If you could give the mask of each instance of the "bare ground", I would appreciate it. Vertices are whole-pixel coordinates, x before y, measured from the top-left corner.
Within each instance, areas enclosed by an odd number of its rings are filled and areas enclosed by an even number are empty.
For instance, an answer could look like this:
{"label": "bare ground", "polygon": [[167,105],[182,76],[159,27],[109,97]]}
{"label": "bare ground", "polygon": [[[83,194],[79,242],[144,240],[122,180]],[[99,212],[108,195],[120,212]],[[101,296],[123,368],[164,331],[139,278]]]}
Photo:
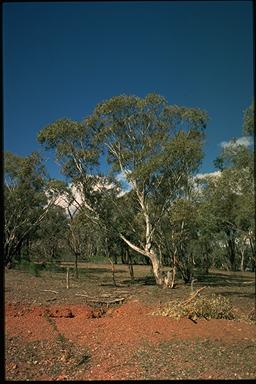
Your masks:
{"label": "bare ground", "polygon": [[[179,281],[175,289],[162,289],[154,285],[148,266],[135,266],[135,282],[131,283],[127,267],[120,265],[116,266],[116,275],[117,287],[113,286],[110,266],[106,264],[87,264],[82,266],[79,281],[71,277],[70,288],[66,290],[65,273],[41,272],[39,277],[21,271],[7,270],[5,276],[5,342],[6,380],[16,381],[21,380],[116,380],[141,379],[256,379],[256,325],[244,320],[255,305],[255,294],[254,273],[232,273],[213,271],[208,275],[199,275],[195,288],[207,285],[206,291],[224,295],[229,298],[243,320],[203,319],[195,322],[185,318],[176,321],[168,317],[152,315],[155,310],[171,300],[188,298],[191,288]],[[114,303],[94,302],[92,298],[103,301],[120,300]]]}

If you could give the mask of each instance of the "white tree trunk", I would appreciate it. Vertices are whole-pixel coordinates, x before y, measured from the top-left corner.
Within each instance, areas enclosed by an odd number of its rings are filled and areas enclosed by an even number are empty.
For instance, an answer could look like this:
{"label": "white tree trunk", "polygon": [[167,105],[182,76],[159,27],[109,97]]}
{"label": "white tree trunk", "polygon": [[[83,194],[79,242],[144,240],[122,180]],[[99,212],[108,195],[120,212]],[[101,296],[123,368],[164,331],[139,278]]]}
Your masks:
{"label": "white tree trunk", "polygon": [[240,269],[243,273],[244,271],[244,259],[245,249],[242,249],[241,252],[241,256]]}
{"label": "white tree trunk", "polygon": [[162,277],[160,263],[158,259],[156,254],[151,250],[149,251],[146,249],[142,249],[132,243],[122,235],[120,233],[120,236],[126,243],[130,248],[143,255],[144,256],[148,257],[151,261],[153,272],[156,282],[158,285],[162,285],[163,283],[163,279]]}

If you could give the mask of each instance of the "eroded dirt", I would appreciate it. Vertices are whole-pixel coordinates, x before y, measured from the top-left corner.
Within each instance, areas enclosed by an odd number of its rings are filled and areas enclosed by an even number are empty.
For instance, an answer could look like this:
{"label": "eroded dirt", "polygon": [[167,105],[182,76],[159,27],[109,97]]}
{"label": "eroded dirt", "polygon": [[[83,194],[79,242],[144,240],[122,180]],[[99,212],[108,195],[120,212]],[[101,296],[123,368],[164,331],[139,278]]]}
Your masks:
{"label": "eroded dirt", "polygon": [[[167,317],[151,315],[155,307],[147,306],[136,300],[131,300],[118,307],[114,307],[106,309],[93,308],[86,305],[65,305],[29,306],[21,303],[7,304],[5,308],[7,345],[6,358],[6,379],[11,380],[20,380],[26,378],[33,380],[108,380],[143,379],[145,375],[145,368],[140,359],[144,350],[145,360],[149,361],[163,343],[169,345],[188,340],[192,342],[206,340],[227,345],[249,342],[255,354],[256,344],[256,329],[255,325],[237,321],[225,320],[198,320],[196,324],[188,319],[174,320]],[[187,367],[181,361],[176,363],[175,369],[183,370]],[[249,378],[256,375],[251,369],[247,371]],[[210,376],[219,378],[219,373],[211,372]],[[208,375],[208,371],[203,369],[202,376]],[[167,353],[165,370],[169,363]],[[23,346],[27,345],[27,351]]]}
{"label": "eroded dirt", "polygon": [[[151,315],[162,305],[173,300],[184,300],[191,294],[190,286],[178,280],[175,290],[161,289],[153,283],[147,266],[134,266],[136,280],[131,284],[127,266],[117,265],[116,270],[116,286],[113,286],[111,265],[102,265],[86,264],[80,271],[80,277],[78,281],[72,278],[70,282],[70,289],[66,289],[66,273],[41,272],[39,277],[18,270],[8,270],[5,274],[5,377],[9,381],[26,380],[70,381],[75,380],[180,379],[256,379],[256,325],[245,321],[229,320],[198,320],[194,322],[188,319],[174,320],[168,317]],[[199,276],[195,289],[206,285],[206,294],[220,294],[230,299],[238,314],[245,319],[255,306],[255,287],[253,274],[227,273],[216,271],[206,276]],[[106,304],[89,303],[88,298],[99,298],[106,301],[122,297],[122,303]]]}

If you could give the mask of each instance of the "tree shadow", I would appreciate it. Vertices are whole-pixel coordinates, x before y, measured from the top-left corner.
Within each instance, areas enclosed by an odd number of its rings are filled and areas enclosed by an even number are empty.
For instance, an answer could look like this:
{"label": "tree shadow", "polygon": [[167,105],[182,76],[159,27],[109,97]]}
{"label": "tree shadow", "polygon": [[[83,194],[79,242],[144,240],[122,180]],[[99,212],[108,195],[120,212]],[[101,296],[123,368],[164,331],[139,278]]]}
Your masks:
{"label": "tree shadow", "polygon": [[251,278],[247,278],[243,276],[239,275],[234,275],[226,273],[220,273],[216,272],[207,274],[202,274],[198,272],[194,274],[196,278],[199,283],[201,282],[210,286],[231,286],[248,287],[248,285],[245,285],[245,279],[249,279],[251,282]]}
{"label": "tree shadow", "polygon": [[233,296],[246,298],[253,299],[255,298],[255,292],[248,293],[244,293],[237,291],[225,291],[227,292],[223,291],[225,292],[221,292],[221,295],[226,297],[230,297]]}
{"label": "tree shadow", "polygon": [[[82,271],[84,273],[95,273],[93,274],[102,273],[107,273],[111,272],[111,266],[108,268],[99,267],[93,268],[79,268],[79,271]],[[115,267],[115,273],[126,273],[126,271],[122,269],[116,269]]]}
{"label": "tree shadow", "polygon": [[131,279],[122,280],[122,283],[130,285],[139,285],[137,286],[146,285],[154,286],[156,285],[155,278],[152,276],[147,276],[143,277],[140,277],[134,278],[133,282]]}

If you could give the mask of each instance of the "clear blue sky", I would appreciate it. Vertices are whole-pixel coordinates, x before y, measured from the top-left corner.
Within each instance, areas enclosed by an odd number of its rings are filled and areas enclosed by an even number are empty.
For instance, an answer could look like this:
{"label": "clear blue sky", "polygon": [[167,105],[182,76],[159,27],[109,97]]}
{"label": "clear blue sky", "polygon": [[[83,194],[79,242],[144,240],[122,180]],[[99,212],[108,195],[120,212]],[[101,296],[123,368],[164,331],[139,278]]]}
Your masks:
{"label": "clear blue sky", "polygon": [[[205,157],[200,172],[214,171],[213,161],[219,153],[221,142],[242,135],[241,129],[243,112],[251,103],[253,96],[253,54],[252,1],[236,1],[102,2],[22,3],[4,3],[3,11],[4,145],[4,149],[24,156],[41,149],[36,139],[38,131],[57,119],[65,117],[80,121],[93,110],[97,103],[118,94],[131,94],[143,97],[150,92],[155,92],[167,97],[168,103],[201,108],[209,112],[210,120],[206,132]],[[56,167],[49,159],[46,165],[52,177],[60,177]]]}

